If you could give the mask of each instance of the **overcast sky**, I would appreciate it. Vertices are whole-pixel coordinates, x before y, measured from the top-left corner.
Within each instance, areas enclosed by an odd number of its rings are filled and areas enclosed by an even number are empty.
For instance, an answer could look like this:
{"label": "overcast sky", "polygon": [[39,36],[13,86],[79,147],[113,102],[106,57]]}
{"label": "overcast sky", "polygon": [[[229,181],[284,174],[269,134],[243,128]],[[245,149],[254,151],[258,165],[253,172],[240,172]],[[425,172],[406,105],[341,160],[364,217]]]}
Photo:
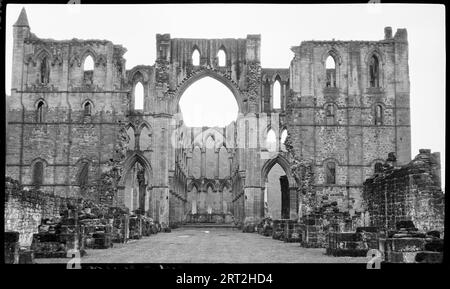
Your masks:
{"label": "overcast sky", "polygon": [[[154,65],[156,50],[156,33],[170,33],[172,38],[245,38],[247,34],[261,34],[261,63],[263,68],[288,68],[293,55],[289,47],[298,45],[305,40],[383,40],[385,26],[392,26],[394,35],[398,28],[407,28],[409,45],[409,63],[411,87],[412,158],[416,155],[420,148],[429,148],[433,151],[441,151],[442,181],[444,185],[445,167],[445,9],[443,5],[424,5],[420,4],[408,5],[380,4],[346,5],[278,5],[269,4],[259,5],[252,4],[230,5],[209,4],[197,5],[26,5],[8,4],[6,14],[6,93],[10,95],[12,50],[12,26],[17,19],[22,7],[26,8],[31,31],[41,38],[52,38],[58,40],[77,38],[82,39],[105,39],[124,46],[129,50],[124,56],[127,61],[127,70],[138,64]],[[215,102],[222,112],[228,104]],[[207,94],[195,97],[206,100]]]}

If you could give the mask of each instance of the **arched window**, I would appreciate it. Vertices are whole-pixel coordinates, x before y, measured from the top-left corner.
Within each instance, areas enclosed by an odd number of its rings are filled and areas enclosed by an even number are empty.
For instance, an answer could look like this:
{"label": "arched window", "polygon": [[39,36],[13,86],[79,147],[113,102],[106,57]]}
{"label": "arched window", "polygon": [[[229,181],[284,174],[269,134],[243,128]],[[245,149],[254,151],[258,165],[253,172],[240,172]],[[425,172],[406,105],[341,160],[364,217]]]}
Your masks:
{"label": "arched window", "polygon": [[379,61],[376,55],[372,55],[371,59],[370,57],[369,70],[369,79],[370,87],[379,87]]}
{"label": "arched window", "polygon": [[45,104],[43,100],[39,101],[37,107],[37,112],[36,110],[37,115],[36,119],[38,123],[41,123],[45,121]]}
{"label": "arched window", "polygon": [[218,52],[217,56],[218,60],[218,65],[222,67],[225,66],[226,66],[226,54],[224,50],[225,49],[220,49]]}
{"label": "arched window", "polygon": [[336,166],[334,162],[327,162],[326,165],[325,169],[326,181],[327,184],[335,184],[336,182]]}
{"label": "arched window", "polygon": [[273,129],[270,129],[268,133],[267,134],[266,143],[266,147],[268,151],[272,152],[276,151],[276,135]]}
{"label": "arched window", "polygon": [[48,84],[49,80],[49,72],[50,74],[49,64],[46,56],[42,58],[40,68],[40,80],[41,84]]}
{"label": "arched window", "polygon": [[272,105],[273,109],[280,109],[281,107],[281,85],[279,80],[277,79],[273,85],[273,101]]}
{"label": "arched window", "polygon": [[90,116],[91,114],[91,110],[92,106],[90,102],[88,100],[84,105],[84,116]]}
{"label": "arched window", "polygon": [[326,87],[336,87],[336,76],[335,61],[334,59],[331,55],[327,57],[326,62]]}
{"label": "arched window", "polygon": [[199,53],[198,49],[195,49],[192,54],[192,65],[197,66],[201,65],[200,64],[200,51]]}
{"label": "arched window", "polygon": [[381,105],[377,105],[375,109],[375,125],[382,125],[383,123],[383,107]]}
{"label": "arched window", "polygon": [[336,124],[335,123],[335,112],[334,105],[332,104],[327,104],[326,107],[326,112],[327,124],[330,125]]}
{"label": "arched window", "polygon": [[77,178],[77,182],[78,186],[83,187],[85,187],[88,183],[89,167],[89,163],[87,162],[83,162],[80,167],[78,173]]}
{"label": "arched window", "polygon": [[143,86],[141,82],[137,82],[134,89],[134,109],[137,110],[142,110],[144,107],[144,90]]}
{"label": "arched window", "polygon": [[85,59],[83,65],[83,75],[84,83],[89,84],[93,84],[93,77],[94,63],[93,59],[91,55],[88,55]]}
{"label": "arched window", "polygon": [[284,129],[281,134],[280,141],[280,147],[282,151],[286,151],[286,148],[284,143],[287,137],[287,131],[288,130]]}
{"label": "arched window", "polygon": [[43,163],[44,162],[38,161],[33,165],[32,172],[32,184],[37,187],[38,187],[43,184],[43,172],[44,168]]}
{"label": "arched window", "polygon": [[383,165],[381,162],[376,162],[374,166],[374,173],[380,173],[382,171]]}

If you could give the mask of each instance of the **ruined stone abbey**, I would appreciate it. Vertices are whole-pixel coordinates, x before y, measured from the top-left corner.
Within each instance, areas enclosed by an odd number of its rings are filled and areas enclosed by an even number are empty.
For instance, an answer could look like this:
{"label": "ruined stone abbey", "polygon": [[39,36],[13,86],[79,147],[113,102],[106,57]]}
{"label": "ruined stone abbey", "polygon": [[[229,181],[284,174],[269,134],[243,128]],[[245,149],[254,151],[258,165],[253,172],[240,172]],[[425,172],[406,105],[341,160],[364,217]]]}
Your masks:
{"label": "ruined stone abbey", "polygon": [[[372,41],[305,41],[291,48],[295,55],[287,69],[262,68],[260,60],[261,35],[249,35],[242,39],[195,39],[173,38],[168,34],[156,34],[157,57],[154,65],[139,65],[127,70],[123,56],[126,51],[124,47],[105,40],[65,40],[41,39],[31,32],[24,9],[14,26],[12,89],[8,101],[6,175],[16,179],[23,185],[61,196],[87,198],[142,213],[162,223],[173,224],[213,219],[217,222],[243,222],[262,219],[269,213],[275,218],[296,219],[309,214],[323,202],[333,203],[336,209],[362,221],[371,219],[363,201],[363,183],[383,166],[386,156],[390,153],[398,166],[411,162],[410,97],[407,30],[399,28],[394,35],[390,26],[384,29],[384,39]],[[189,86],[204,77],[213,78],[229,88],[235,97],[239,109],[237,119],[224,127],[189,127],[185,125],[178,101]],[[269,174],[276,165],[283,170],[276,178],[278,190],[271,189]],[[85,61],[93,59],[93,69],[85,69]],[[135,97],[139,86],[143,87],[143,99]],[[274,133],[276,141],[270,144],[266,137]],[[197,63],[192,55],[199,55]]]}

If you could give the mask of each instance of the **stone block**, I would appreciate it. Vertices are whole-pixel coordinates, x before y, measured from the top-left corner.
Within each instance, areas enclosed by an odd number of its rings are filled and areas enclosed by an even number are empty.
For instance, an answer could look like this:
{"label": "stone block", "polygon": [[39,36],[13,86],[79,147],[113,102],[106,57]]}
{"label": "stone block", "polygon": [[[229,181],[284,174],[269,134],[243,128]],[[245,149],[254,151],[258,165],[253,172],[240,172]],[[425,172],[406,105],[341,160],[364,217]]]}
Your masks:
{"label": "stone block", "polygon": [[421,251],[423,252],[418,252],[415,257],[415,261],[418,263],[442,263],[443,261],[443,252],[439,252]]}
{"label": "stone block", "polygon": [[385,244],[386,248],[385,250],[386,252],[390,251],[399,252],[415,252],[424,250],[425,244],[425,239],[423,238],[387,238]]}
{"label": "stone block", "polygon": [[418,252],[397,252],[391,251],[385,253],[385,262],[390,263],[415,263],[416,261],[415,259]]}

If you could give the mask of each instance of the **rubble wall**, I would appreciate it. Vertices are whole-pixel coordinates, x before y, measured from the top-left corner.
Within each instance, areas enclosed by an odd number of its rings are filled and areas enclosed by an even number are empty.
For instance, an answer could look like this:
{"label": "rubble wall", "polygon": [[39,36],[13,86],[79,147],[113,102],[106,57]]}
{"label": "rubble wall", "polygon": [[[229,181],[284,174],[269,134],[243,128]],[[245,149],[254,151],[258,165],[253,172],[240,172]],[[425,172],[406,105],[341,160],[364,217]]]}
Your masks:
{"label": "rubble wall", "polygon": [[38,227],[41,223],[41,219],[59,216],[61,211],[71,199],[61,197],[51,194],[46,194],[39,190],[33,190],[29,191],[24,189],[16,183],[7,181],[5,188],[5,216],[4,221],[5,231],[15,231],[20,233],[19,238],[19,242],[20,246],[30,246],[32,242],[33,234],[38,232]]}
{"label": "rubble wall", "polygon": [[437,230],[443,232],[444,228],[444,194],[441,189],[440,164],[440,157],[439,153],[431,153],[431,151],[426,149],[421,149],[419,154],[407,165],[400,167],[396,167],[394,163],[385,163],[382,170],[364,182],[364,192],[363,196],[365,204],[369,213],[371,225],[391,229],[395,228],[396,222],[409,220],[413,221],[417,228],[424,231]]}

